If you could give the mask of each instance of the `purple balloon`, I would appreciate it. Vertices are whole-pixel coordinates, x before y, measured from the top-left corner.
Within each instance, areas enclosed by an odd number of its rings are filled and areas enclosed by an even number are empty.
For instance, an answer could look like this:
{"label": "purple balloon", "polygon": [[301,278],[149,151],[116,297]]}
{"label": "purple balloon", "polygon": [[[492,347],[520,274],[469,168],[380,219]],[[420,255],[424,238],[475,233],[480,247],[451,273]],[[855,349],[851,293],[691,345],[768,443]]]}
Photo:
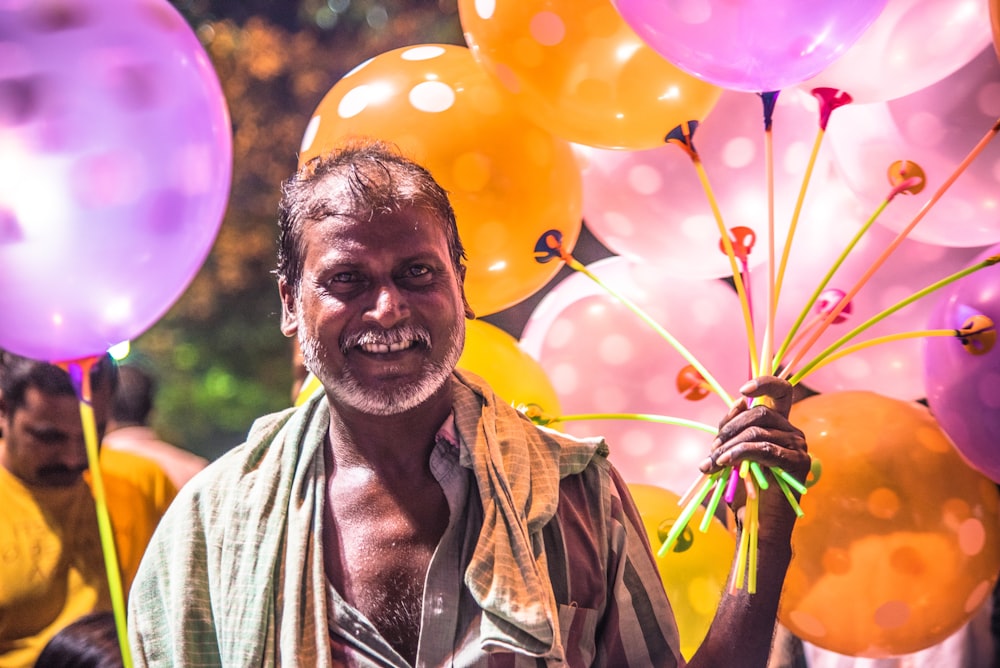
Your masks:
{"label": "purple balloon", "polygon": [[[929,407],[943,430],[969,464],[994,481],[1000,483],[1000,342],[996,342],[989,351],[972,354],[957,337],[932,337],[927,340],[924,360]],[[944,288],[929,319],[929,328],[960,329],[971,318],[978,315],[990,318],[995,326],[1000,323],[1000,262],[979,270]],[[1000,254],[1000,245],[995,245],[977,257],[973,264]]]}
{"label": "purple balloon", "polygon": [[695,76],[724,88],[753,92],[772,92],[799,83],[817,74],[848,49],[877,18],[886,4],[885,0],[697,0],[611,0],[621,16],[644,41],[673,64]]}
{"label": "purple balloon", "polygon": [[232,166],[231,125],[225,99],[211,62],[189,25],[166,0],[76,0],[25,2],[0,2],[0,348],[40,360],[63,361],[99,355],[116,343],[135,338],[157,321],[188,287],[214,243],[228,199]]}

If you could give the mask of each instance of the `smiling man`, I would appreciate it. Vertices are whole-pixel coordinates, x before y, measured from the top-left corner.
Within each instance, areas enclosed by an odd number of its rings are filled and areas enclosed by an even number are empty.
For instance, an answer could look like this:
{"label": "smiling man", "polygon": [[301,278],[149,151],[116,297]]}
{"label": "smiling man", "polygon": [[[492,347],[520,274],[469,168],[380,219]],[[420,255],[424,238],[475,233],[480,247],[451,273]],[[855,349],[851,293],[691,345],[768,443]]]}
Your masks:
{"label": "smiling man", "polygon": [[[539,427],[497,397],[481,378],[454,369],[464,344],[465,319],[472,316],[464,297],[464,252],[448,197],[427,171],[381,143],[360,141],[309,162],[285,183],[279,223],[278,287],[282,305],[281,331],[298,339],[307,367],[326,388],[301,406],[257,421],[245,443],[218,460],[180,493],[144,558],[130,602],[130,638],[138,666],[680,666],[677,631],[637,510],[601,439],[579,440]],[[758,593],[726,595],[714,628],[691,666],[762,666],[767,657],[795,515],[778,491],[762,501]],[[747,459],[781,467],[804,479],[810,465],[802,433],[787,423],[791,386],[776,379],[760,379],[745,386],[747,396],[773,396],[775,408],[736,409],[727,417],[706,472]]]}
{"label": "smiling man", "polygon": [[[0,668],[30,667],[48,640],[60,629],[84,614],[111,609],[111,601],[90,481],[83,426],[76,392],[67,372],[56,366],[0,352],[0,568]],[[127,590],[158,519],[175,492],[165,474],[151,462],[125,455],[102,459],[103,478],[123,583]],[[117,373],[114,361],[106,356],[91,371],[93,409],[99,436],[105,429]]]}

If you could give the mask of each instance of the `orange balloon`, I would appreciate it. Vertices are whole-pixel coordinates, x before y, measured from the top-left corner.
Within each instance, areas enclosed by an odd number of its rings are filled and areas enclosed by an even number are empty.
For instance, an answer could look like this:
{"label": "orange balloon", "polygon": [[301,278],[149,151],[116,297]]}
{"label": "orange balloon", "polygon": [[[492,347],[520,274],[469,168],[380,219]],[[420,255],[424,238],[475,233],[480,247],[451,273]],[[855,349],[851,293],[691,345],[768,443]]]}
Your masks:
{"label": "orange balloon", "polygon": [[800,500],[805,515],[799,519],[792,537],[793,558],[784,585],[779,618],[794,634],[822,648],[845,655],[880,658],[915,652],[940,642],[964,625],[990,596],[1000,571],[1000,501],[996,484],[966,464],[926,408],[917,403],[897,400],[863,390],[815,395],[793,405],[791,421],[804,431],[812,456],[821,463],[822,477]]}
{"label": "orange balloon", "polygon": [[516,339],[505,331],[485,321],[473,320],[467,322],[465,347],[457,365],[461,369],[473,372],[486,380],[500,397],[515,406],[533,407],[543,415],[557,418],[561,413],[558,397],[546,373],[538,362],[520,348]]}
{"label": "orange balloon", "polygon": [[343,77],[327,93],[314,112],[301,144],[300,165],[353,135],[370,135],[396,144],[409,156],[427,168],[450,194],[469,261],[465,287],[469,302],[479,316],[505,309],[533,294],[555,276],[561,262],[537,263],[534,247],[548,229],[560,230],[566,250],[574,247],[582,225],[582,180],[570,145],[522,116],[466,48],[452,45],[420,45],[397,49],[376,56]]}
{"label": "orange balloon", "polygon": [[[711,518],[707,532],[699,531],[705,511],[700,507],[672,550],[662,557],[657,557],[657,563],[664,586],[678,625],[682,655],[689,660],[703,640],[714,617],[728,578],[735,551],[735,538],[717,518]],[[637,506],[654,553],[658,550],[681,512],[678,495],[658,486],[630,482],[628,486]]]}
{"label": "orange balloon", "polygon": [[502,84],[524,114],[559,136],[580,144],[604,148],[641,149],[662,146],[668,132],[683,122],[704,119],[721,95],[722,89],[681,71],[652,49],[628,26],[609,0],[496,0],[492,2],[458,0],[459,15],[466,39],[477,60]]}

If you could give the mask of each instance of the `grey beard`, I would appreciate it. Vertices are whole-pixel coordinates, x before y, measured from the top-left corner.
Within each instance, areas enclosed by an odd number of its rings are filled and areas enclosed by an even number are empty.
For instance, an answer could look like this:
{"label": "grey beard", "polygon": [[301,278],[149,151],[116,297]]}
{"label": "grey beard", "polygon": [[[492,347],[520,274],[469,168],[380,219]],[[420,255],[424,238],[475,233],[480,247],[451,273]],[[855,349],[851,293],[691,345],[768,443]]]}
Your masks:
{"label": "grey beard", "polygon": [[[461,355],[465,337],[464,319],[447,344],[450,352],[442,362],[427,364],[421,378],[409,385],[388,390],[374,390],[363,386],[351,372],[349,368],[345,368],[338,378],[325,378],[316,371],[323,368],[321,352],[317,340],[300,329],[299,342],[306,368],[312,371],[323,383],[327,392],[336,400],[365,414],[381,416],[395,415],[411,410],[427,400],[447,382]],[[355,345],[362,342],[389,344],[410,337],[425,343],[430,349],[430,335],[421,328],[403,328],[386,332],[375,332],[371,330],[346,338],[341,343],[342,351],[348,344]]]}

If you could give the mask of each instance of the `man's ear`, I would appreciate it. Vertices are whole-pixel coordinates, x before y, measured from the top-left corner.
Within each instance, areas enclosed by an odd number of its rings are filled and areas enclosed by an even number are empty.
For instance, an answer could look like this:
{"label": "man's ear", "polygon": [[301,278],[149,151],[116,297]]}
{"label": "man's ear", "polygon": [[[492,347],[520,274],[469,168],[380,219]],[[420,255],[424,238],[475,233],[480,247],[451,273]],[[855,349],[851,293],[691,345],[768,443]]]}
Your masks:
{"label": "man's ear", "polygon": [[466,274],[466,267],[464,264],[459,266],[458,277],[460,290],[464,309],[464,313],[467,319],[474,320],[476,316],[467,299],[464,286]]}
{"label": "man's ear", "polygon": [[280,328],[283,334],[287,337],[293,337],[297,335],[298,327],[298,320],[296,306],[297,301],[294,292],[284,279],[279,279],[278,284],[278,289],[282,305],[282,311]]}

